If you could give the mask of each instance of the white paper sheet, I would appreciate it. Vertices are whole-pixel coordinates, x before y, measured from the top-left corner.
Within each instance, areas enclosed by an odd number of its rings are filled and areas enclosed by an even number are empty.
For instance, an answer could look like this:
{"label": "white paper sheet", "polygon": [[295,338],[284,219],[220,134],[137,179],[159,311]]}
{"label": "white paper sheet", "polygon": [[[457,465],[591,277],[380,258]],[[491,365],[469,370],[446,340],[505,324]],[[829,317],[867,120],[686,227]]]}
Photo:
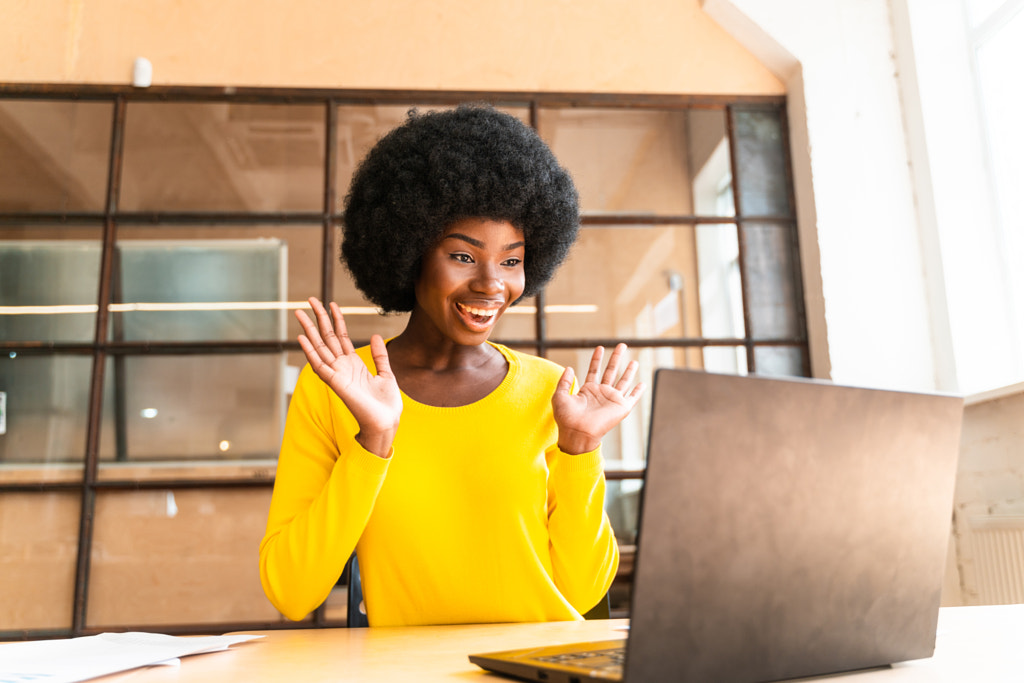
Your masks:
{"label": "white paper sheet", "polygon": [[111,633],[67,639],[47,640],[0,644],[0,683],[73,683],[134,668],[167,662],[183,656],[227,649],[230,645],[262,637],[257,635],[178,637],[154,633]]}

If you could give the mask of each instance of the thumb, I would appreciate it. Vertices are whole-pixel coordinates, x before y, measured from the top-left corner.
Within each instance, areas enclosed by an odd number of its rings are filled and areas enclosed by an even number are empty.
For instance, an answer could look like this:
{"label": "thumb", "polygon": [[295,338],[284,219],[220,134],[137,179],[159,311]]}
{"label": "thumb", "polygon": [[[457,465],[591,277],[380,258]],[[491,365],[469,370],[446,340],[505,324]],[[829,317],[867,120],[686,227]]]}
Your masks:
{"label": "thumb", "polygon": [[386,345],[380,335],[376,334],[371,336],[370,344],[371,356],[377,371],[377,376],[384,376],[388,377],[392,375]]}
{"label": "thumb", "polygon": [[555,388],[555,395],[556,397],[560,395],[567,396],[571,394],[571,390],[574,383],[575,375],[573,368],[570,366],[565,368]]}

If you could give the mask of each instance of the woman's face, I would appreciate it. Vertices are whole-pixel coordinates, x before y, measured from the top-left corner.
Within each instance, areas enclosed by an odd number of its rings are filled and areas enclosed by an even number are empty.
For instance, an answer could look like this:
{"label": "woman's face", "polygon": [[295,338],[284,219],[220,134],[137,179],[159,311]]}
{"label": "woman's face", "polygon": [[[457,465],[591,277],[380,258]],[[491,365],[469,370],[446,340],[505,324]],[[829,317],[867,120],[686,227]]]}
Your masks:
{"label": "woman's face", "polygon": [[478,345],[486,341],[495,324],[511,303],[522,295],[525,285],[524,259],[525,247],[523,233],[509,222],[480,218],[467,218],[454,223],[445,230],[440,240],[424,254],[421,272],[415,288],[417,305],[443,335],[459,344]]}

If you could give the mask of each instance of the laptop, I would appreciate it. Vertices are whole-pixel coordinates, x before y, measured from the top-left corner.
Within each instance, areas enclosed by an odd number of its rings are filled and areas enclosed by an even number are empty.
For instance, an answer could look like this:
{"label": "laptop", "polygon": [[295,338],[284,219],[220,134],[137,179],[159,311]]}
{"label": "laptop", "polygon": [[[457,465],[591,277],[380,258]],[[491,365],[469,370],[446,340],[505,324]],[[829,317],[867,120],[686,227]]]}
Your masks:
{"label": "laptop", "polygon": [[579,668],[569,661],[588,644],[471,655],[469,660],[487,670],[522,679],[552,682],[624,680],[628,683],[674,681],[754,683],[873,668],[933,655],[952,513],[963,402],[960,397],[841,386],[818,380],[726,375],[664,368],[656,373],[632,596],[630,627],[626,639],[595,644]]}

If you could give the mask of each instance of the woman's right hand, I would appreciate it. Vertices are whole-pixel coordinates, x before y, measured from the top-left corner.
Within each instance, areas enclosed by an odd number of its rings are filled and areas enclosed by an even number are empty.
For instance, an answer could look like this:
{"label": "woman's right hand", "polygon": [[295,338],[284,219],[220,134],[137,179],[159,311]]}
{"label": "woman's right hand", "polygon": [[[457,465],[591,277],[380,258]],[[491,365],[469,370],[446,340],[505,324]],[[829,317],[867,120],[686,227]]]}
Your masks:
{"label": "woman's right hand", "polygon": [[316,325],[303,310],[297,310],[295,314],[305,333],[299,335],[298,340],[314,372],[340,397],[359,424],[360,430],[355,438],[367,450],[385,458],[389,456],[402,409],[401,393],[390,367],[386,346],[380,335],[372,335],[370,344],[372,357],[378,373],[374,376],[355,352],[339,308],[334,302],[330,303],[330,315],[318,299],[312,297],[308,300],[316,317]]}

